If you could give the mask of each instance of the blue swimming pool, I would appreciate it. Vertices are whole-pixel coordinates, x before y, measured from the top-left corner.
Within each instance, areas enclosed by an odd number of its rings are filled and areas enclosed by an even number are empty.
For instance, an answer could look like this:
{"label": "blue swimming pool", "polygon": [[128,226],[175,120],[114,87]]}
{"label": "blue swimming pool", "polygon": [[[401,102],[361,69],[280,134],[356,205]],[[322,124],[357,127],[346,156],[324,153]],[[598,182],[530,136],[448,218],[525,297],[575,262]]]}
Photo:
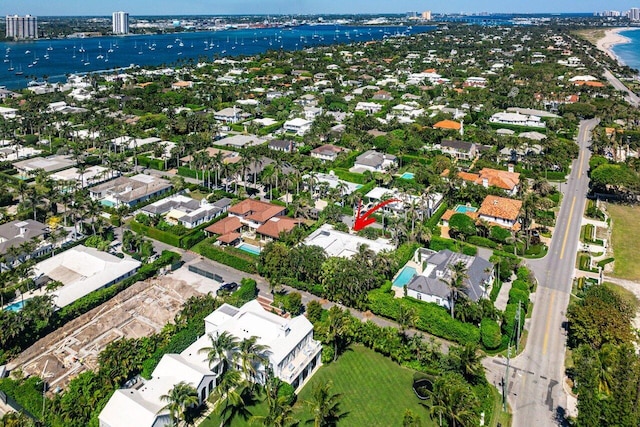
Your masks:
{"label": "blue swimming pool", "polygon": [[476,212],[477,210],[477,208],[470,206],[461,205],[457,205],[455,208],[455,212],[458,213],[462,213],[464,214],[468,212]]}
{"label": "blue swimming pool", "polygon": [[110,207],[114,207],[115,205],[112,201],[108,200],[101,200],[100,204],[101,203],[104,206]]}
{"label": "blue swimming pool", "polygon": [[403,287],[410,282],[413,277],[418,273],[415,268],[409,266],[405,266],[400,273],[393,282],[393,286]]}
{"label": "blue swimming pool", "polygon": [[250,253],[254,255],[260,255],[262,249],[258,247],[247,243],[241,243],[237,248],[243,251]]}
{"label": "blue swimming pool", "polygon": [[411,172],[404,172],[401,176],[400,174],[400,178],[408,180],[413,180],[415,175]]}
{"label": "blue swimming pool", "polygon": [[9,305],[2,310],[17,312],[21,310],[24,306],[28,300],[23,300],[25,301],[19,301]]}

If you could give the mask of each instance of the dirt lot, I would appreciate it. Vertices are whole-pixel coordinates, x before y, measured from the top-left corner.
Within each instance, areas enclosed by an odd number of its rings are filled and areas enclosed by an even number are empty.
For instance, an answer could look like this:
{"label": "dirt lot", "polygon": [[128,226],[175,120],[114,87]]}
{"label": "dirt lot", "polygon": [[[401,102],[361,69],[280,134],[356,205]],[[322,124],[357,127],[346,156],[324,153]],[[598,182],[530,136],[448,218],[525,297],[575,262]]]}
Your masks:
{"label": "dirt lot", "polygon": [[147,336],[161,330],[163,326],[172,320],[188,297],[215,290],[214,284],[204,283],[199,276],[191,277],[178,269],[181,273],[150,279],[144,282],[138,282],[111,300],[85,314],[37,342],[9,364],[9,369],[21,368],[26,374],[42,376],[46,363],[46,377],[52,389],[64,388],[73,377],[86,370],[97,368],[97,356],[110,342],[123,337],[132,338]]}

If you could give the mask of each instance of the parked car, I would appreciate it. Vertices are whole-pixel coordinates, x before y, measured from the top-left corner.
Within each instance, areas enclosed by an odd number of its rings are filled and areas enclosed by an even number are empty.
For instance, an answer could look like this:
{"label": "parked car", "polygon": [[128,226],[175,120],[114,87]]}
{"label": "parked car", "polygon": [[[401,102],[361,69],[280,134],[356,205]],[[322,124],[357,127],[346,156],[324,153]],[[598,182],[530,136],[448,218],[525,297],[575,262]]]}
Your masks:
{"label": "parked car", "polygon": [[218,296],[219,295],[224,294],[228,294],[233,292],[237,289],[239,285],[235,282],[230,282],[222,285],[220,287],[217,291]]}

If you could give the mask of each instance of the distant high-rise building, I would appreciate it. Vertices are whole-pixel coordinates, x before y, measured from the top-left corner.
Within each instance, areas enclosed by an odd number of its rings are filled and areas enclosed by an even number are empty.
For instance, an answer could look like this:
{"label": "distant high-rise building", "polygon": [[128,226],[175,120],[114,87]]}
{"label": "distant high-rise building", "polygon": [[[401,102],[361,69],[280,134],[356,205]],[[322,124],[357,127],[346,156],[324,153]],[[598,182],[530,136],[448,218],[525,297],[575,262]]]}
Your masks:
{"label": "distant high-rise building", "polygon": [[640,8],[631,8],[628,13],[627,15],[630,20],[633,21],[640,21]]}
{"label": "distant high-rise building", "polygon": [[430,21],[432,19],[432,15],[431,11],[423,11],[421,15],[421,18],[424,20]]}
{"label": "distant high-rise building", "polygon": [[113,13],[112,18],[112,30],[114,34],[129,34],[129,15],[127,12],[119,11]]}
{"label": "distant high-rise building", "polygon": [[6,38],[23,39],[38,39],[38,30],[37,17],[29,15],[24,16],[12,15],[14,16],[6,15]]}

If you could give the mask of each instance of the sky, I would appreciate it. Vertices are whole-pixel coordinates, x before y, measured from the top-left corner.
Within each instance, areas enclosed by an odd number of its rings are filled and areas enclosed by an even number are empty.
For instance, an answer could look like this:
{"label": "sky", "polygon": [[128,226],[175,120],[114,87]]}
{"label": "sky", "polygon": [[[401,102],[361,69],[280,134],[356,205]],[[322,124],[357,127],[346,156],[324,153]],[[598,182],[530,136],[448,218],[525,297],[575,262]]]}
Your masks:
{"label": "sky", "polygon": [[113,11],[122,10],[134,15],[239,14],[280,14],[345,13],[397,13],[428,10],[435,12],[514,12],[523,13],[546,12],[550,13],[571,12],[590,12],[606,10],[618,10],[625,11],[632,7],[640,6],[640,0],[541,0],[535,1],[515,0],[451,0],[437,3],[413,0],[325,0],[321,1],[315,0],[114,0],[103,2],[92,0],[0,0],[0,14],[30,14],[38,16],[65,16],[70,15],[83,16],[110,15]]}

